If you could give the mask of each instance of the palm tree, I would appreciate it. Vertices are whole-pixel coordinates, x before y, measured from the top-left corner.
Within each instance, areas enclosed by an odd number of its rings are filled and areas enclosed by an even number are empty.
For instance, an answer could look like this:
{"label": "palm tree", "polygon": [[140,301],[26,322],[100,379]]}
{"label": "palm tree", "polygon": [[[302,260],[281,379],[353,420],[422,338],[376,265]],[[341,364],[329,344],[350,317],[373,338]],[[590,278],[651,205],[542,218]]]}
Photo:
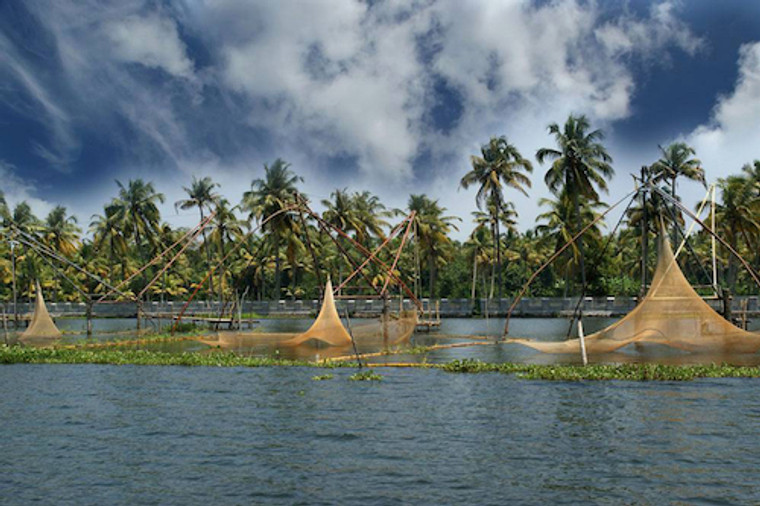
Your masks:
{"label": "palm tree", "polygon": [[113,285],[113,272],[117,259],[121,259],[122,269],[122,277],[126,279],[126,260],[128,249],[128,245],[125,237],[122,232],[122,227],[118,217],[118,208],[113,205],[106,205],[104,208],[104,215],[93,214],[90,226],[90,230],[93,235],[93,246],[97,252],[101,252],[104,246],[107,248],[109,264],[109,281]]}
{"label": "palm tree", "polygon": [[[653,183],[663,180],[670,182],[671,196],[676,200],[676,181],[677,177],[682,176],[701,183],[706,187],[705,175],[700,160],[693,158],[695,151],[693,148],[682,142],[677,142],[671,144],[665,148],[659,146],[662,157],[658,160],[650,167],[650,171],[653,178]],[[666,206],[672,209],[672,216],[678,219],[680,212],[674,204],[671,206]],[[673,242],[676,242],[677,238],[675,227],[673,228]]]}
{"label": "palm tree", "polygon": [[[606,180],[615,175],[611,165],[612,159],[601,142],[605,136],[600,129],[590,131],[590,123],[584,115],[576,116],[570,115],[561,130],[557,123],[550,124],[548,128],[550,134],[554,135],[558,149],[550,148],[540,148],[536,154],[537,161],[541,164],[548,159],[554,161],[545,176],[545,182],[552,193],[559,195],[563,192],[572,196],[575,218],[575,226],[574,235],[580,232],[583,227],[580,199],[581,196],[588,202],[600,201],[597,189],[607,192]],[[579,260],[582,286],[585,291],[586,283],[583,237],[578,237]]]}
{"label": "palm tree", "polygon": [[385,235],[383,229],[389,226],[388,222],[383,219],[392,215],[381,202],[378,197],[367,191],[362,192],[353,194],[352,203],[356,213],[359,226],[356,230],[357,234],[357,240],[360,242],[365,241],[372,235],[380,239],[384,239]]}
{"label": "palm tree", "polygon": [[355,232],[358,240],[358,234],[363,228],[362,221],[358,211],[354,206],[355,200],[345,187],[344,189],[337,189],[332,192],[329,199],[323,199],[321,202],[325,209],[322,216],[325,221],[347,233]]}
{"label": "palm tree", "polygon": [[[290,164],[278,158],[270,166],[264,165],[265,174],[263,179],[256,179],[251,182],[251,190],[244,192],[241,207],[249,212],[249,216],[261,222],[276,213],[295,203],[296,184],[304,180],[289,169]],[[295,222],[292,216],[285,212],[277,218],[267,222],[263,228],[271,239],[275,261],[275,284],[273,296],[279,300],[281,293],[281,261],[279,253],[282,238],[287,231],[293,229]]]}
{"label": "palm tree", "polygon": [[142,179],[129,180],[126,186],[117,180],[116,182],[119,188],[119,195],[112,203],[115,208],[116,219],[130,232],[126,235],[133,236],[138,254],[142,261],[146,260],[143,247],[143,240],[147,240],[150,245],[156,245],[159,236],[160,214],[156,203],[163,203],[165,199],[164,194],[156,192],[152,182],[145,183]]}
{"label": "palm tree", "polygon": [[43,239],[46,245],[54,251],[70,256],[76,252],[79,244],[79,235],[81,231],[77,225],[77,219],[73,216],[67,216],[67,211],[65,207],[58,205],[47,216],[43,229]]}
{"label": "palm tree", "polygon": [[[544,198],[539,200],[539,207],[548,207],[547,211],[539,215],[537,219],[544,222],[536,226],[536,231],[539,235],[539,243],[550,245],[555,252],[571,241],[574,235],[575,211],[573,204],[573,199],[569,197],[567,193],[563,192],[554,199]],[[562,268],[564,281],[563,288],[565,298],[570,284],[570,273],[581,265],[580,257],[581,253],[577,240],[560,258],[559,264]],[[599,202],[584,202],[581,206],[582,222],[590,222],[598,216],[598,208],[605,206]],[[601,228],[597,225],[588,230],[586,235],[593,238],[597,241],[601,239]]]}
{"label": "palm tree", "polygon": [[488,254],[488,250],[492,247],[490,234],[486,225],[480,222],[472,232],[464,245],[468,254],[471,258],[473,269],[472,281],[470,294],[473,301],[475,300],[476,292],[478,270],[478,266],[483,266],[491,264],[491,259]]}
{"label": "palm tree", "polygon": [[452,229],[457,230],[459,229],[452,223],[460,218],[444,215],[446,209],[440,206],[437,200],[431,200],[425,195],[411,195],[408,204],[408,212],[415,211],[414,226],[415,239],[421,246],[428,262],[429,276],[429,297],[434,299],[436,281],[439,264],[444,262],[448,254],[447,248],[452,244],[448,235]]}
{"label": "palm tree", "polygon": [[[200,217],[200,223],[205,220],[204,209],[209,209],[219,200],[219,194],[215,192],[215,188],[220,186],[209,177],[198,179],[194,175],[190,187],[183,187],[183,190],[188,194],[188,198],[175,202],[175,209],[189,210],[197,206]],[[210,249],[206,234],[206,228],[203,228],[202,234],[207,263],[207,267],[210,271],[212,262]],[[210,294],[213,296],[215,292],[214,285],[214,278],[212,273],[209,279]]]}
{"label": "palm tree", "polygon": [[[227,256],[226,245],[236,240],[240,240],[244,236],[243,227],[243,222],[239,220],[235,213],[237,206],[230,208],[229,201],[225,198],[216,198],[215,213],[212,223],[213,228],[209,239],[219,248],[219,254],[220,262]],[[225,271],[223,269],[220,277],[220,285],[219,294],[223,297],[225,285]],[[224,263],[222,263],[222,270],[224,267]]]}
{"label": "palm tree", "polygon": [[7,227],[7,222],[10,218],[10,213],[5,197],[4,192],[0,189],[0,223],[3,227]]}
{"label": "palm tree", "polygon": [[481,156],[471,156],[472,169],[460,180],[460,186],[466,189],[471,185],[478,184],[479,188],[476,197],[476,202],[479,209],[486,208],[492,216],[492,227],[493,241],[496,254],[496,265],[498,280],[498,293],[501,300],[503,293],[503,285],[501,277],[500,218],[504,208],[504,198],[503,191],[504,187],[512,187],[527,196],[526,188],[530,188],[532,182],[523,172],[532,172],[533,168],[530,162],[521,155],[517,149],[503,137],[492,137],[489,142],[481,147]]}
{"label": "palm tree", "polygon": [[[733,175],[718,181],[718,185],[721,190],[721,202],[716,205],[715,213],[720,233],[728,242],[738,248],[740,240],[744,242],[746,247],[751,251],[760,233],[760,218],[757,214],[760,210],[760,200],[756,194],[754,182],[742,176]],[[728,254],[728,285],[735,291],[736,276],[735,271],[735,260],[732,254]]]}

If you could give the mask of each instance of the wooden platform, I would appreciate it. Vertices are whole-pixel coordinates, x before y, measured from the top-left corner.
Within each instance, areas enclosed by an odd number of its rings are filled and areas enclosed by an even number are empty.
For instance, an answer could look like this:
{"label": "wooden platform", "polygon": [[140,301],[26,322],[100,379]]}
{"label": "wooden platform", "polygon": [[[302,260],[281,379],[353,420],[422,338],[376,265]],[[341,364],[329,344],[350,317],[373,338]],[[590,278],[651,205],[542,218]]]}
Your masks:
{"label": "wooden platform", "polygon": [[[239,322],[241,327],[245,326],[250,329],[256,324],[260,323],[260,320],[256,319],[249,319],[243,318],[241,321],[236,318],[224,317],[211,317],[205,316],[183,315],[181,321],[196,323],[207,324],[217,328],[225,325],[229,328],[236,327]],[[144,313],[144,317],[154,319],[170,319],[173,321],[180,320],[179,315],[166,313]]]}
{"label": "wooden platform", "polygon": [[425,330],[423,331],[429,332],[433,330],[439,330],[441,324],[440,320],[419,320],[416,325],[416,330],[420,331]]}

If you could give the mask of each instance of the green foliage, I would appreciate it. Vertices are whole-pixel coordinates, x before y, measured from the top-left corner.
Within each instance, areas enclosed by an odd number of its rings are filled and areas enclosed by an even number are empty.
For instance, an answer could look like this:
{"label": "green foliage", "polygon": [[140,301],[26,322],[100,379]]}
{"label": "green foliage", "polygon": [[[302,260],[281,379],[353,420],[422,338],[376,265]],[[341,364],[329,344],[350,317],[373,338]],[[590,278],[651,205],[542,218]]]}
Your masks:
{"label": "green foliage", "polygon": [[[622,380],[627,381],[689,381],[700,378],[760,378],[760,366],[735,366],[726,364],[694,365],[633,364],[611,365],[538,365],[507,363],[486,363],[472,359],[462,359],[440,365],[420,363],[414,366],[424,369],[436,368],[449,373],[491,373],[514,374],[519,378],[531,380],[568,381]],[[122,349],[72,349],[34,348],[0,345],[0,364],[38,363],[57,364],[91,364],[238,367],[275,367],[354,368],[358,364],[350,362],[311,362],[273,358],[243,356],[227,352],[216,352],[207,354],[191,353],[170,353],[144,350]],[[350,375],[349,379],[353,381],[380,381],[383,377],[369,368]],[[332,373],[312,377],[316,381],[332,379]]]}
{"label": "green foliage", "polygon": [[381,375],[378,374],[374,371],[370,369],[366,369],[353,374],[349,378],[350,381],[380,381],[383,379]]}

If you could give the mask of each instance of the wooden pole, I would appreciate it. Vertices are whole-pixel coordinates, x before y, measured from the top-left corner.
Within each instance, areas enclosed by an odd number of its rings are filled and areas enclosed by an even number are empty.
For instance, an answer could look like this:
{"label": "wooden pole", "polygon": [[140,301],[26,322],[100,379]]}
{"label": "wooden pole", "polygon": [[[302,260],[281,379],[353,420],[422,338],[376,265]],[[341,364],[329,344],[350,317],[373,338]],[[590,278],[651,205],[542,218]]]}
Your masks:
{"label": "wooden pole", "polygon": [[[717,290],[718,285],[717,276],[717,268],[716,245],[716,240],[714,236],[711,236],[712,262],[712,279],[714,290]],[[713,185],[712,193],[711,208],[711,228],[715,231],[716,223],[715,225],[716,203],[716,185]]]}
{"label": "wooden pole", "polygon": [[585,367],[588,363],[587,350],[586,350],[584,330],[581,317],[577,321],[578,331],[582,361]]}
{"label": "wooden pole", "polygon": [[648,181],[648,171],[646,166],[641,167],[641,175],[643,188],[641,193],[642,209],[642,249],[641,272],[641,288],[639,296],[639,302],[641,301],[646,293],[647,277],[648,237],[648,219],[647,196],[647,192],[646,188]]}
{"label": "wooden pole", "polygon": [[347,305],[344,310],[345,314],[347,330],[351,339],[353,350],[356,357],[359,368],[360,370],[362,367],[362,363],[356,345],[354,337],[352,332],[349,315]]}
{"label": "wooden pole", "polygon": [[9,334],[7,324],[7,320],[5,308],[5,304],[3,304],[2,307],[2,315],[3,323],[4,335],[4,339],[5,345],[8,345]]}
{"label": "wooden pole", "polygon": [[93,325],[92,321],[93,309],[93,303],[92,299],[89,295],[86,300],[86,329],[87,337],[91,336],[93,332]]}
{"label": "wooden pole", "polygon": [[11,253],[12,273],[12,284],[13,304],[14,326],[17,330],[19,325],[18,322],[17,297],[16,270],[15,247],[17,243],[15,240],[11,240],[9,244],[10,244]]}

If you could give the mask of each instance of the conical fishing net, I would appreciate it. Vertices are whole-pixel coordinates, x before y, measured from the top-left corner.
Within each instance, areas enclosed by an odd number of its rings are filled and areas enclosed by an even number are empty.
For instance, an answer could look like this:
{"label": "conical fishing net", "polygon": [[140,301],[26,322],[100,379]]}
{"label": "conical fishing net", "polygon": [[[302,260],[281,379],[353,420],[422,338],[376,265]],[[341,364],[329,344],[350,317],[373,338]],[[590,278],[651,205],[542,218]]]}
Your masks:
{"label": "conical fishing net", "polygon": [[60,338],[62,334],[55,325],[47,310],[42,294],[42,291],[38,281],[36,284],[36,296],[34,312],[29,327],[20,335],[20,340],[25,341],[37,340],[54,339]]}
{"label": "conical fishing net", "polygon": [[291,333],[266,333],[254,332],[250,333],[230,332],[219,333],[217,341],[202,341],[209,345],[236,349],[263,344],[282,347],[296,347],[314,345],[341,348],[351,347],[351,333],[353,335],[357,346],[395,345],[407,341],[415,331],[417,320],[417,311],[402,311],[397,315],[391,315],[368,322],[352,325],[350,334],[342,322],[335,305],[332,284],[328,278],[325,289],[325,296],[319,313],[315,321],[307,331],[299,334]]}
{"label": "conical fishing net", "polygon": [[[730,323],[708,305],[692,287],[683,274],[677,263],[665,234],[660,234],[658,262],[651,285],[645,297],[637,307],[618,322],[585,338],[586,349],[589,354],[611,352],[632,343],[653,343],[691,352],[754,353],[760,349],[760,335],[743,330]],[[547,353],[580,353],[580,339],[572,339],[561,342],[540,342],[516,339],[509,342],[516,342]]]}
{"label": "conical fishing net", "polygon": [[341,346],[351,344],[351,337],[343,325],[337,311],[334,300],[332,284],[328,277],[325,289],[325,294],[321,309],[315,321],[309,329],[305,332],[282,344],[291,345],[297,345],[312,339],[333,346]]}

